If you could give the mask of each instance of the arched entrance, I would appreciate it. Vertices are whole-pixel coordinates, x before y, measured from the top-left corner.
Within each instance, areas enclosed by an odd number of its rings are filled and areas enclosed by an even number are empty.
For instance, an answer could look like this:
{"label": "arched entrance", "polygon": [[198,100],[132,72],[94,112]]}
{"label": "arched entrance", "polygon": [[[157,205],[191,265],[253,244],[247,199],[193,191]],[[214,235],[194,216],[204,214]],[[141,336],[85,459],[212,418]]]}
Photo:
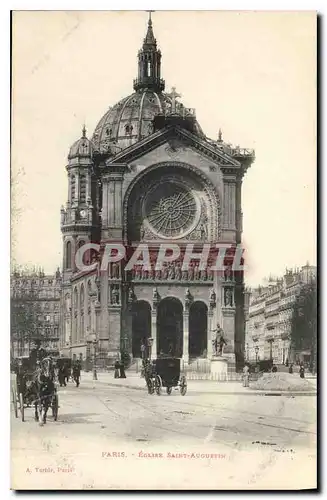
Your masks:
{"label": "arched entrance", "polygon": [[204,356],[207,349],[207,317],[208,309],[205,303],[200,301],[196,301],[191,305],[189,313],[189,354],[190,358],[195,358]]}
{"label": "arched entrance", "polygon": [[138,301],[133,304],[132,315],[132,353],[134,358],[141,358],[141,344],[142,340],[151,337],[151,308],[148,302],[144,301]]}
{"label": "arched entrance", "polygon": [[182,357],[183,352],[183,305],[177,298],[166,298],[159,302],[157,317],[157,342],[158,354],[170,354],[177,357]]}

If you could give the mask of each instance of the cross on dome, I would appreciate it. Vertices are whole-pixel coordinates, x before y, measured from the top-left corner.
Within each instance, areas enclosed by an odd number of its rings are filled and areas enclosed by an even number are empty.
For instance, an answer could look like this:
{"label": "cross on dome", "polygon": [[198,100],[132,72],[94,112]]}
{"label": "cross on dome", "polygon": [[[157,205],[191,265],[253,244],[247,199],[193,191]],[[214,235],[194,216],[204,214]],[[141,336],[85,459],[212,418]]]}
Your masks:
{"label": "cross on dome", "polygon": [[172,90],[170,94],[166,94],[171,98],[171,113],[175,114],[176,112],[176,99],[179,97],[181,97],[181,94],[177,93],[175,87],[172,87]]}

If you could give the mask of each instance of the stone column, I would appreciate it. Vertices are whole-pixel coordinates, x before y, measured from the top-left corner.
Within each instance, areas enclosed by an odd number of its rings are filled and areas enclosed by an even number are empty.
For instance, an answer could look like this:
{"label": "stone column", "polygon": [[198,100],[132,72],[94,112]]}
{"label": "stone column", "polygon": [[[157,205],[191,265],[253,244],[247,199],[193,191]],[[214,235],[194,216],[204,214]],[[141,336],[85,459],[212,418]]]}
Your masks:
{"label": "stone column", "polygon": [[151,311],[151,338],[153,339],[152,350],[152,359],[156,359],[157,357],[157,307],[155,306],[154,305]]}
{"label": "stone column", "polygon": [[183,315],[183,360],[186,365],[189,361],[189,308],[185,306],[184,308]]}
{"label": "stone column", "polygon": [[70,205],[72,201],[71,192],[72,184],[71,186],[71,181],[72,177],[70,173],[69,172],[68,179],[68,204]]}

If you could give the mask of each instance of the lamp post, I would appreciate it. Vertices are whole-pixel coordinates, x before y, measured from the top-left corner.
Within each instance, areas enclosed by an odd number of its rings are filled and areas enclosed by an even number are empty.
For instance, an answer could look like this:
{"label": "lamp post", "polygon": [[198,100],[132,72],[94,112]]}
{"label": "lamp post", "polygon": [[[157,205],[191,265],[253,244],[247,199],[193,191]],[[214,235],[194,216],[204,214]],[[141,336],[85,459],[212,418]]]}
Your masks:
{"label": "lamp post", "polygon": [[152,351],[153,339],[154,338],[149,337],[147,340],[147,342],[149,350],[149,359],[151,360]]}
{"label": "lamp post", "polygon": [[256,362],[257,364],[258,360],[258,356],[259,348],[257,345],[255,348]]}
{"label": "lamp post", "polygon": [[270,360],[273,360],[272,345],[274,341],[273,339],[270,339]]}
{"label": "lamp post", "polygon": [[70,329],[69,342],[69,346],[70,358],[72,358],[72,326],[73,318],[72,311],[72,307],[69,307],[70,319]]}
{"label": "lamp post", "polygon": [[246,358],[248,362],[249,360],[249,345],[247,342],[246,347]]}
{"label": "lamp post", "polygon": [[96,359],[96,346],[97,342],[96,333],[93,333],[91,336],[91,341],[93,345],[93,361],[92,365],[93,376],[93,380],[98,380],[97,378]]}

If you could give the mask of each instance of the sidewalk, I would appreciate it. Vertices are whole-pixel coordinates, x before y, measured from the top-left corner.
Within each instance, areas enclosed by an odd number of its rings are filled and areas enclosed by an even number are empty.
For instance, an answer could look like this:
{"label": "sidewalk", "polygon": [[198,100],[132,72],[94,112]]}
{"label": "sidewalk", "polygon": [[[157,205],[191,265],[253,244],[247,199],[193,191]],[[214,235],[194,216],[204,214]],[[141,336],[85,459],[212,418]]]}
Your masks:
{"label": "sidewalk", "polygon": [[[310,381],[312,384],[312,391],[308,392],[296,391],[275,391],[253,390],[249,388],[243,387],[242,382],[226,381],[190,380],[188,380],[188,393],[214,394],[214,393],[222,395],[253,395],[276,395],[303,396],[316,395],[316,384],[314,381]],[[82,372],[81,377],[81,384],[86,383],[92,383],[95,385],[103,385],[115,387],[123,387],[129,389],[146,391],[145,379],[140,377],[140,373],[130,372],[126,372],[126,379],[114,379],[114,371],[110,372],[98,372],[98,381],[93,381],[92,376],[92,372]]]}

